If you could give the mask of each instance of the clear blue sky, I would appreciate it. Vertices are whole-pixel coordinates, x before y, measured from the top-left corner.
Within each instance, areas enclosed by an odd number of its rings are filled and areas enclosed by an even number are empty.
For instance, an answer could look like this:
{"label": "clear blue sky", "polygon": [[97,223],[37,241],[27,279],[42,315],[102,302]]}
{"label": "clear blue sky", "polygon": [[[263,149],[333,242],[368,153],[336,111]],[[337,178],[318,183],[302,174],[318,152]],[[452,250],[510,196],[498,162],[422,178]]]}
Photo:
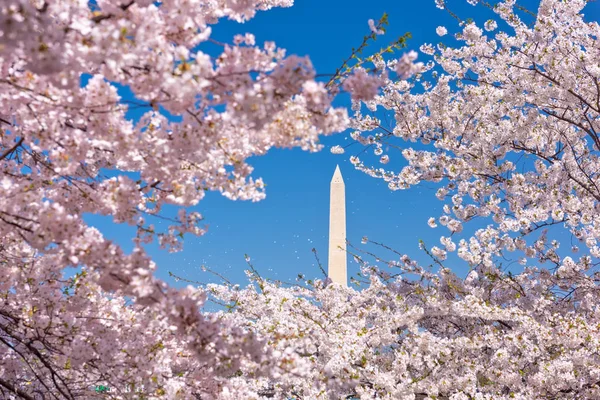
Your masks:
{"label": "clear blue sky", "polygon": [[[255,176],[264,178],[267,185],[267,199],[258,203],[229,201],[217,193],[211,193],[196,207],[210,226],[207,235],[198,238],[186,236],[184,250],[179,253],[169,253],[151,245],[148,250],[158,265],[158,276],[173,285],[181,285],[168,276],[168,271],[189,279],[204,281],[214,280],[200,269],[203,264],[219,272],[234,282],[245,283],[243,271],[247,267],[243,256],[247,253],[263,276],[275,279],[294,280],[299,272],[311,277],[320,277],[311,249],[315,247],[325,268],[327,263],[329,184],[335,166],[339,163],[346,183],[348,240],[359,247],[362,235],[381,242],[424,262],[429,260],[419,249],[418,240],[423,239],[429,247],[439,244],[439,236],[449,234],[445,228],[430,229],[427,224],[427,218],[441,214],[442,203],[434,197],[434,185],[424,184],[409,190],[391,192],[385,183],[354,170],[347,158],[363,149],[357,144],[343,155],[332,155],[329,151],[330,146],[349,144],[348,132],[321,139],[326,148],[320,153],[308,153],[297,150],[273,150],[265,156],[252,159],[251,163],[255,168]],[[444,11],[436,8],[433,0],[376,0],[367,2],[351,0],[296,0],[294,7],[263,12],[244,25],[230,22],[220,23],[213,28],[213,39],[230,42],[234,34],[249,32],[255,34],[258,44],[271,39],[292,54],[309,55],[318,73],[332,73],[369,32],[367,22],[369,18],[378,19],[385,12],[389,13],[390,26],[386,35],[377,39],[374,49],[407,32],[413,34],[407,48],[416,50],[424,42],[436,44],[442,40],[435,33],[436,26],[445,25],[451,35],[459,30],[457,22]],[[109,237],[130,250],[134,229],[110,223],[108,219],[95,217],[88,219]],[[484,7],[472,7],[463,0],[448,0],[449,7],[463,19],[471,17],[481,22],[495,15]],[[600,4],[588,5],[587,16],[597,20],[600,13]],[[462,276],[467,270],[466,264],[449,262],[449,266]],[[398,153],[390,152],[392,160],[388,166],[396,169],[400,166]],[[530,9],[537,10],[537,0],[521,2]],[[359,269],[349,256],[350,275]],[[445,43],[452,39],[449,34],[443,38]]]}

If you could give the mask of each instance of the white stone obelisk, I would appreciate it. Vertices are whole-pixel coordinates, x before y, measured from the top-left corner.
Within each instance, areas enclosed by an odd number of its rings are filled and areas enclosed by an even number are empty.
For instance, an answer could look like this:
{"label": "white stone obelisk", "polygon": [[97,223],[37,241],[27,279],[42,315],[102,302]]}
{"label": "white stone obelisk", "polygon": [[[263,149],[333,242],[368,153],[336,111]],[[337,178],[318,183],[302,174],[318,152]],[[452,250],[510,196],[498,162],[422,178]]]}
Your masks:
{"label": "white stone obelisk", "polygon": [[330,184],[330,214],[329,237],[328,276],[334,282],[347,286],[347,265],[346,242],[346,219],[345,196],[345,185],[339,167],[337,165]]}

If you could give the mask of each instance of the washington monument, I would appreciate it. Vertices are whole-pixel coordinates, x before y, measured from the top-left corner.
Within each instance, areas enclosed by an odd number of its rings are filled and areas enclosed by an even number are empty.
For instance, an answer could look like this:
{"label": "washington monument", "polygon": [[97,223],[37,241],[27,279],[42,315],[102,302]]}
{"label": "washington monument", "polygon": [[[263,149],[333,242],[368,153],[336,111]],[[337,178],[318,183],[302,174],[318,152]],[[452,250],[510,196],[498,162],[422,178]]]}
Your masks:
{"label": "washington monument", "polygon": [[329,278],[334,282],[347,286],[347,265],[346,242],[346,219],[345,196],[345,185],[339,167],[337,165],[330,184],[330,214],[329,237],[328,274]]}

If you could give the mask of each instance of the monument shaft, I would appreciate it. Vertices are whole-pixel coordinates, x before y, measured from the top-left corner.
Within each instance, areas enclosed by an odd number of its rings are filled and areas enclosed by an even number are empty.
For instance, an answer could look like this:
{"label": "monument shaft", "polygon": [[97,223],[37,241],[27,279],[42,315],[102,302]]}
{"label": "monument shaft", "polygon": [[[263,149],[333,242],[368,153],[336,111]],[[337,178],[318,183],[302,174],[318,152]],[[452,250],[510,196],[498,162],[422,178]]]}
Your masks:
{"label": "monument shaft", "polygon": [[334,282],[347,286],[347,264],[346,241],[346,219],[345,196],[345,185],[338,165],[337,166],[330,184],[330,214],[329,237],[328,277]]}

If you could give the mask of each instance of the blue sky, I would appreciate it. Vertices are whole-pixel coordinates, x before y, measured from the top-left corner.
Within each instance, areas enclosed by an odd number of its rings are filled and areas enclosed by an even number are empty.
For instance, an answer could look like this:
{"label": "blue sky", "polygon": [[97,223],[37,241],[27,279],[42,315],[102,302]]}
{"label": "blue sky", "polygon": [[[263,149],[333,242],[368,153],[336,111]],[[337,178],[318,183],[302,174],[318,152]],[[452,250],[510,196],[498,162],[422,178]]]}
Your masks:
{"label": "blue sky", "polygon": [[[430,229],[427,224],[428,217],[440,215],[443,204],[434,197],[435,186],[425,183],[408,190],[391,192],[385,183],[354,170],[347,158],[363,149],[357,143],[342,156],[329,153],[330,146],[349,144],[348,132],[321,139],[326,148],[319,153],[308,153],[297,150],[273,150],[265,156],[251,159],[255,176],[263,178],[267,184],[267,199],[257,203],[230,201],[216,193],[210,193],[195,209],[203,214],[210,231],[203,237],[186,236],[184,251],[172,254],[149,245],[148,250],[158,265],[158,276],[172,284],[181,285],[168,276],[169,271],[186,278],[206,282],[215,280],[201,269],[202,265],[219,272],[233,282],[244,284],[245,254],[250,256],[253,264],[264,277],[293,281],[299,272],[309,277],[320,277],[311,248],[316,249],[325,268],[327,259],[328,231],[329,182],[335,168],[339,164],[346,183],[347,213],[347,236],[349,241],[359,247],[362,236],[381,242],[424,262],[429,260],[417,246],[420,238],[430,247],[439,244],[439,236],[449,234],[445,228]],[[458,31],[457,22],[444,11],[436,8],[433,0],[406,1],[402,0],[374,0],[369,2],[350,0],[297,0],[293,7],[262,12],[245,25],[229,22],[220,23],[213,28],[213,39],[228,42],[236,33],[254,33],[259,44],[270,39],[287,50],[288,54],[309,55],[318,73],[323,74],[332,73],[369,32],[367,19],[379,19],[384,12],[388,12],[390,24],[387,34],[379,38],[372,48],[377,49],[408,31],[413,35],[406,50],[417,50],[422,43],[437,43],[442,40],[435,33],[436,26],[445,25],[451,35]],[[91,222],[107,236],[130,250],[134,229],[112,224],[105,219],[91,218]],[[463,19],[472,18],[482,22],[495,15],[484,7],[472,7],[463,0],[448,0],[449,7]],[[449,266],[462,276],[467,270],[466,264],[449,262]],[[587,15],[600,15],[600,3],[588,6]],[[359,267],[349,258],[349,274],[355,274]],[[401,155],[391,151],[392,162],[388,165],[394,167]],[[538,1],[526,1],[522,4],[535,11]],[[445,43],[453,39],[449,35],[443,38]]]}

